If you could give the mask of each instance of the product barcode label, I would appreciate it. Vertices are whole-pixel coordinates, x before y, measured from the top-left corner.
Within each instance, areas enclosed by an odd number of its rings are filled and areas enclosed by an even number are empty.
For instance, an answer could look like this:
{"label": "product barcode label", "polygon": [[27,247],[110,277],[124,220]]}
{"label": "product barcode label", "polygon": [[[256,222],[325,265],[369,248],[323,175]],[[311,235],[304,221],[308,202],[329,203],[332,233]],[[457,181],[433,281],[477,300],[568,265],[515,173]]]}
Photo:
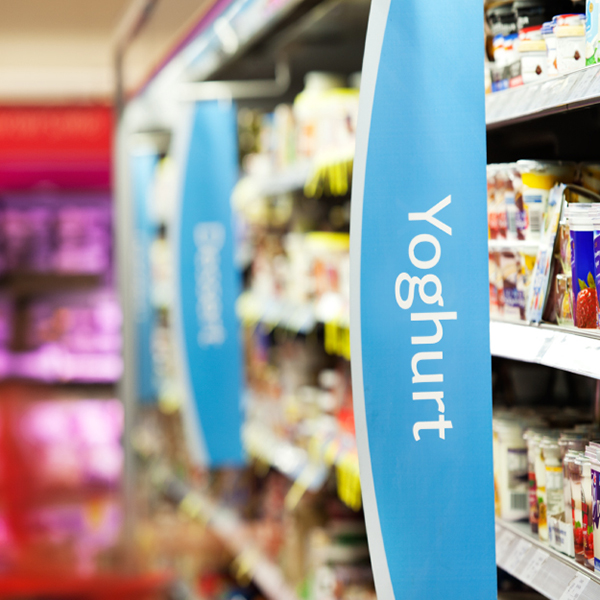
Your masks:
{"label": "product barcode label", "polygon": [[541,209],[536,206],[530,209],[529,214],[529,221],[530,229],[532,233],[537,233],[541,232],[542,218],[542,213]]}
{"label": "product barcode label", "polygon": [[590,579],[582,574],[578,573],[573,578],[569,583],[567,587],[561,596],[559,600],[578,600],[590,581]]}
{"label": "product barcode label", "polygon": [[529,505],[528,502],[528,494],[523,492],[512,492],[510,495],[510,506],[511,510],[527,510]]}
{"label": "product barcode label", "polygon": [[548,558],[549,558],[549,554],[541,549],[537,549],[523,570],[521,577],[522,581],[528,584],[531,584]]}

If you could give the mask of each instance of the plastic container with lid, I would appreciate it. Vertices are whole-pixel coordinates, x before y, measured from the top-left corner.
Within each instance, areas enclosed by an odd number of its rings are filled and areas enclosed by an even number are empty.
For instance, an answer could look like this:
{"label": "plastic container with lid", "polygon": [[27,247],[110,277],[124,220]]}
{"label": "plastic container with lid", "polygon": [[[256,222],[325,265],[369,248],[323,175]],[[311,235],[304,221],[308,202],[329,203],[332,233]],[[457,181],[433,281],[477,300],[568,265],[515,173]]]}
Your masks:
{"label": "plastic container with lid", "polygon": [[596,205],[588,203],[570,203],[565,211],[570,233],[571,245],[572,302],[575,326],[579,328],[597,329],[598,298],[596,290],[596,273],[594,257],[594,225],[593,216]]}
{"label": "plastic container with lid", "polygon": [[598,43],[599,21],[599,12],[597,6],[597,0],[586,0],[586,22],[585,26],[586,46],[586,51],[585,55],[586,59],[586,65],[592,65],[598,63],[597,51]]}
{"label": "plastic container with lid", "polygon": [[555,16],[555,25],[554,30],[557,40],[557,69],[559,73],[566,73],[574,71],[584,67],[586,63],[586,46],[585,15],[571,14]]}
{"label": "plastic container with lid", "polygon": [[592,209],[593,237],[593,252],[594,260],[595,278],[597,305],[597,327],[600,328],[600,205],[596,204]]}
{"label": "plastic container with lid", "polygon": [[584,553],[585,560],[584,565],[590,570],[594,571],[594,544],[592,514],[593,509],[592,494],[591,458],[595,458],[596,454],[594,450],[590,449],[586,451],[586,456],[581,460],[582,470],[582,512],[583,520],[582,524]]}
{"label": "plastic container with lid", "polygon": [[533,534],[538,534],[539,524],[539,508],[537,494],[536,460],[539,450],[539,446],[543,435],[541,431],[533,429],[527,429],[523,436],[527,446],[528,474],[529,520],[531,528]]}
{"label": "plastic container with lid", "polygon": [[528,514],[528,477],[527,448],[523,436],[523,427],[519,421],[495,419],[493,424],[495,445],[495,474],[498,505],[497,514],[505,520],[514,521],[526,518]]}
{"label": "plastic container with lid", "polygon": [[563,517],[564,509],[564,501],[563,476],[560,447],[557,440],[545,440],[543,443],[543,450],[545,459],[546,479],[547,516]]}
{"label": "plastic container with lid", "polygon": [[567,520],[565,506],[564,476],[562,458],[562,447],[557,440],[543,441],[543,448],[546,466],[546,479],[547,513],[549,540],[550,545],[557,550],[570,556],[574,556],[573,531],[572,525]]}
{"label": "plastic container with lid", "polygon": [[575,173],[575,166],[568,163],[535,161],[531,160],[520,160],[517,164],[521,177],[524,213],[523,231],[525,240],[539,240],[543,223],[543,217],[546,211],[550,189],[557,183],[571,183]]}
{"label": "plastic container with lid", "polygon": [[600,573],[600,455],[597,451],[590,459],[591,463],[592,505],[592,520],[593,536],[594,558],[594,570]]}
{"label": "plastic container with lid", "polygon": [[569,464],[569,478],[571,486],[572,510],[572,516],[574,539],[575,560],[581,564],[585,564],[583,532],[582,490],[582,465],[585,460],[583,453],[576,456]]}
{"label": "plastic container with lid", "polygon": [[548,541],[549,537],[547,513],[546,467],[545,445],[553,441],[553,437],[543,436],[540,442],[536,444],[535,471],[537,491],[537,499],[539,512],[538,523],[538,536],[541,541]]}
{"label": "plastic container with lid", "polygon": [[548,76],[554,76],[558,74],[557,63],[557,40],[554,31],[554,26],[553,22],[545,22],[542,27],[541,33],[542,37],[546,44],[546,57],[547,67],[546,72]]}
{"label": "plastic container with lid", "polygon": [[547,76],[547,48],[546,43],[542,36],[542,25],[532,26],[519,31],[519,52],[521,59],[521,74],[524,85],[525,84],[541,79]]}
{"label": "plastic container with lid", "polygon": [[575,459],[583,453],[580,451],[572,450],[568,450],[563,459],[563,493],[565,505],[565,521],[572,526],[573,522],[573,509],[571,483],[571,471],[572,471]]}

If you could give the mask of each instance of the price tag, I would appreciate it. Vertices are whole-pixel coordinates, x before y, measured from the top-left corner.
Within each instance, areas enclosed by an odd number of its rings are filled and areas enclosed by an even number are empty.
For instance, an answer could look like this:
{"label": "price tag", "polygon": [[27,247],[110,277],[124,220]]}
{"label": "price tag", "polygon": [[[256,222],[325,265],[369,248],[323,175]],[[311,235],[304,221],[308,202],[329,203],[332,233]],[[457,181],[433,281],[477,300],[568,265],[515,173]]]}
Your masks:
{"label": "price tag", "polygon": [[596,74],[596,70],[588,68],[582,71],[577,86],[573,91],[571,99],[571,102],[577,101],[585,98],[587,94],[591,82]]}
{"label": "price tag", "polygon": [[537,549],[523,570],[521,576],[522,581],[530,585],[533,581],[546,561],[549,557],[548,553],[541,549]]}
{"label": "price tag", "polygon": [[590,581],[589,578],[579,573],[577,573],[569,583],[567,587],[561,596],[559,600],[578,600]]}
{"label": "price tag", "polygon": [[497,539],[496,544],[496,550],[497,554],[496,561],[501,567],[503,563],[509,548],[516,538],[515,534],[511,532],[505,530],[503,534]]}
{"label": "price tag", "polygon": [[532,545],[531,543],[525,540],[520,540],[517,544],[510,555],[505,562],[504,568],[509,572],[514,574],[527,553],[531,549]]}

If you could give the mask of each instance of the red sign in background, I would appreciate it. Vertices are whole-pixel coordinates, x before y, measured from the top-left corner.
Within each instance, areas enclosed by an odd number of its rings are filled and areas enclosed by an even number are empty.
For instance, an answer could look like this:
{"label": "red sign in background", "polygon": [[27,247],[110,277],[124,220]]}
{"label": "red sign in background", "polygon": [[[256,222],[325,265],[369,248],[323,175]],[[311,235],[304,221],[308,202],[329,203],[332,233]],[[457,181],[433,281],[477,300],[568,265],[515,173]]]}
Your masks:
{"label": "red sign in background", "polygon": [[106,189],[110,187],[113,122],[113,110],[107,106],[59,106],[53,107],[11,106],[0,108],[0,189],[26,189],[44,185],[70,189],[85,188]]}

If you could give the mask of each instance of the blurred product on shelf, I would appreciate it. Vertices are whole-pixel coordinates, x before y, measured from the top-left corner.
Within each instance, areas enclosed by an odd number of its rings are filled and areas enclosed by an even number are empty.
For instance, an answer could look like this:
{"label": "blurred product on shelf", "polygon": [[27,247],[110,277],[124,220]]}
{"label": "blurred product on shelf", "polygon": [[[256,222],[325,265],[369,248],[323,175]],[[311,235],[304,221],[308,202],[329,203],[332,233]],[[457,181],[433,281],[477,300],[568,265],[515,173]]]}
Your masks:
{"label": "blurred product on shelf", "polygon": [[493,317],[517,321],[548,322],[585,329],[598,329],[597,265],[594,258],[596,238],[600,238],[600,182],[598,165],[588,163],[582,164],[533,161],[520,161],[512,164],[488,165],[489,276],[491,313]]}
{"label": "blurred product on shelf", "polygon": [[86,382],[109,383],[117,381],[122,371],[121,344],[121,311],[114,292],[109,289],[100,289],[94,292],[61,293],[32,299],[24,303],[14,302],[4,295],[0,308],[1,351],[0,374],[3,378],[13,377],[51,382]]}
{"label": "blurred product on shelf", "polygon": [[120,442],[123,432],[123,409],[119,400],[64,400],[48,390],[3,384],[3,402],[0,411],[2,460],[0,464],[0,486],[3,491],[0,506],[2,563],[4,571],[33,577],[67,575],[88,576],[108,569],[119,553],[123,518],[120,492],[123,467],[123,449]]}
{"label": "blurred product on shelf", "polygon": [[4,194],[0,203],[0,227],[3,243],[0,247],[0,263],[3,273],[25,271],[104,275],[110,278],[111,252],[111,209],[108,197],[85,193],[78,195],[70,194]]}
{"label": "blurred product on shelf", "polygon": [[486,12],[487,23],[493,37],[490,62],[486,63],[491,83],[489,91],[496,92],[574,71],[597,62],[598,26],[599,14],[594,2],[586,1],[586,14],[574,13],[575,3],[568,0],[547,2],[543,0],[517,0],[513,2],[494,3]]}
{"label": "blurred product on shelf", "polygon": [[313,72],[306,74],[304,91],[299,94],[292,105],[280,104],[272,113],[262,114],[245,109],[240,111],[240,146],[242,153],[242,166],[247,175],[268,176],[296,164],[308,161],[325,162],[352,158],[354,152],[358,105],[358,88],[345,87],[344,77],[330,73]]}
{"label": "blurred product on shelf", "polygon": [[589,440],[600,437],[599,426],[579,421],[583,416],[572,410],[531,413],[514,409],[510,411],[496,411],[494,419],[494,475],[496,495],[496,515],[504,520],[513,521],[528,518],[532,532],[542,541],[588,568],[600,572],[599,522],[600,443]]}

